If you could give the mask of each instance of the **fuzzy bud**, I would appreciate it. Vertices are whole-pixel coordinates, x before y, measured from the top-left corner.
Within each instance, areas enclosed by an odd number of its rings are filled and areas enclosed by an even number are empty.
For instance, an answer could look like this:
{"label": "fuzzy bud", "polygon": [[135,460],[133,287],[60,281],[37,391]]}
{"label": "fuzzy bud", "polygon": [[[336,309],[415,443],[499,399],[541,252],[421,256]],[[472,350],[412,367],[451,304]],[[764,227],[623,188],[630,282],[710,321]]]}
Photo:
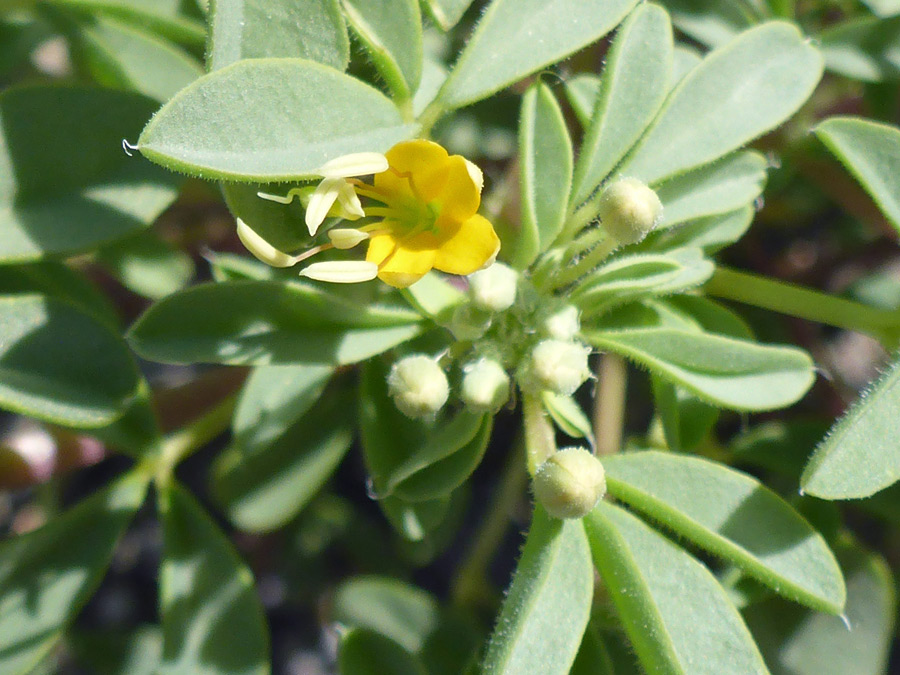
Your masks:
{"label": "fuzzy bud", "polygon": [[623,178],[606,187],[601,194],[598,211],[602,226],[611,237],[621,245],[633,244],[641,241],[656,227],[662,215],[663,207],[656,193],[639,180],[632,178]]}
{"label": "fuzzy bud", "polygon": [[447,401],[449,394],[449,386],[447,378],[440,366],[431,358],[425,355],[412,355],[404,358],[394,364],[387,378],[389,392],[399,410],[411,418],[431,417],[437,413]]}
{"label": "fuzzy bud", "polygon": [[547,334],[551,337],[557,340],[568,341],[573,339],[578,333],[580,329],[579,313],[577,307],[570,305],[566,305],[545,319],[543,326]]}
{"label": "fuzzy bud", "polygon": [[527,369],[526,386],[535,389],[551,390],[559,394],[572,395],[582,383],[590,377],[590,371],[588,365],[589,348],[579,343],[552,339],[540,342],[533,350]]}
{"label": "fuzzy bud", "polygon": [[509,397],[509,377],[503,367],[496,361],[483,358],[464,367],[464,376],[462,382],[461,398],[470,411],[480,413],[496,413],[507,401]]}
{"label": "fuzzy bud", "polygon": [[516,297],[518,278],[518,273],[511,268],[501,263],[495,263],[488,268],[475,272],[468,277],[471,296],[474,303],[478,308],[491,312],[498,312],[506,310],[514,304]]}
{"label": "fuzzy bud", "polygon": [[458,340],[464,341],[469,340],[474,340],[481,337],[490,328],[492,321],[491,316],[483,311],[474,307],[470,304],[462,304],[455,309],[451,319],[449,328],[454,337]]}
{"label": "fuzzy bud", "polygon": [[536,470],[533,481],[533,491],[536,499],[546,510],[552,516],[563,519],[574,519],[581,518],[589,513],[606,492],[605,471],[600,461],[586,449],[579,447],[569,447],[556,452]]}

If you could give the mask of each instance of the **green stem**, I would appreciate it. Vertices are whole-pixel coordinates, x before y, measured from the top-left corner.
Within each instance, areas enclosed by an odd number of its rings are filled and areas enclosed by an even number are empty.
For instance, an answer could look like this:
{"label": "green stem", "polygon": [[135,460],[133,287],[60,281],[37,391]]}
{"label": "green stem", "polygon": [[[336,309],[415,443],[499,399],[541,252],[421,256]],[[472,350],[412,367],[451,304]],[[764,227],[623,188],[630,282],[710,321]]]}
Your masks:
{"label": "green stem", "polygon": [[845,329],[866,333],[879,340],[887,349],[892,350],[900,340],[900,311],[876,308],[796,285],[724,267],[718,267],[703,289],[710,295]]}
{"label": "green stem", "polygon": [[540,396],[535,394],[524,394],[523,407],[525,442],[528,472],[533,476],[539,466],[557,451],[554,429],[544,409]]}
{"label": "green stem", "polygon": [[597,219],[599,212],[600,197],[602,193],[598,192],[595,196],[576,209],[571,214],[567,219],[562,230],[554,242],[554,246],[557,246],[568,243],[584,228]]}
{"label": "green stem", "polygon": [[159,482],[164,483],[169,480],[176,466],[185,459],[211,441],[228,428],[231,422],[238,394],[232,394],[188,425],[171,434],[162,441],[160,452],[153,460],[154,475]]}
{"label": "green stem", "polygon": [[429,104],[418,118],[418,122],[420,126],[420,133],[421,137],[426,138],[430,135],[431,130],[434,125],[443,115],[446,111],[437,99]]}
{"label": "green stem", "polygon": [[459,569],[452,585],[450,593],[453,603],[458,607],[466,606],[471,607],[479,605],[483,599],[490,598],[491,594],[487,576],[488,568],[503,537],[514,509],[521,498],[526,484],[526,474],[519,450],[522,444],[521,437],[515,445],[516,451],[511,453],[501,479],[488,507],[485,520],[481,525],[465,560]]}
{"label": "green stem", "polygon": [[607,258],[618,246],[618,242],[608,235],[577,263],[561,270],[551,281],[552,289],[559,289],[574,282],[595,268]]}
{"label": "green stem", "polygon": [[606,353],[601,356],[597,371],[598,384],[594,402],[593,419],[593,428],[596,441],[595,453],[599,456],[611,455],[620,452],[624,427],[626,390],[627,386],[627,365],[623,358],[614,354]]}

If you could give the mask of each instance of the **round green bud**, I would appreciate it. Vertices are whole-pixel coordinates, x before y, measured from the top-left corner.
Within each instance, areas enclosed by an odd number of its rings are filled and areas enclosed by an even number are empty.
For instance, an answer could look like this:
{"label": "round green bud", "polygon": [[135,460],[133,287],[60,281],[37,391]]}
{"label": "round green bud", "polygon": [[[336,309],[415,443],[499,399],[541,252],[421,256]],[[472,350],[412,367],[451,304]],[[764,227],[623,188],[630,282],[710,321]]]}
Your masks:
{"label": "round green bud", "polygon": [[474,340],[481,337],[490,328],[492,321],[491,315],[469,304],[463,304],[456,307],[450,321],[449,328],[454,337],[458,340]]}
{"label": "round green bud", "polygon": [[447,378],[440,366],[431,358],[425,355],[412,355],[404,358],[394,364],[387,378],[389,392],[399,410],[411,418],[433,417],[443,406],[449,397],[449,386]]}
{"label": "round green bud", "polygon": [[598,212],[602,226],[611,237],[621,245],[633,244],[641,241],[656,227],[662,216],[663,206],[656,193],[639,180],[632,178],[623,178],[607,186],[603,191],[600,198]]}
{"label": "round green bud", "polygon": [[557,340],[568,341],[573,339],[578,333],[580,329],[579,310],[574,306],[570,305],[566,305],[545,319],[543,323],[543,327],[546,333],[551,337]]}
{"label": "round green bud", "polygon": [[518,281],[518,273],[502,263],[495,262],[492,266],[469,275],[469,289],[474,305],[483,310],[491,312],[498,312],[506,310],[515,303]]}
{"label": "round green bud", "polygon": [[537,502],[541,504],[551,516],[563,519],[572,519],[581,518],[589,513],[606,492],[605,471],[600,461],[586,449],[579,447],[569,447],[556,452],[538,468],[533,479],[533,491]]}
{"label": "round green bud", "polygon": [[577,342],[550,339],[540,342],[533,350],[526,371],[526,388],[552,391],[565,395],[572,395],[591,375],[588,365],[588,359],[591,349]]}
{"label": "round green bud", "polygon": [[510,384],[508,375],[502,365],[491,359],[483,358],[465,366],[461,389],[461,398],[469,410],[478,413],[495,413],[508,401]]}

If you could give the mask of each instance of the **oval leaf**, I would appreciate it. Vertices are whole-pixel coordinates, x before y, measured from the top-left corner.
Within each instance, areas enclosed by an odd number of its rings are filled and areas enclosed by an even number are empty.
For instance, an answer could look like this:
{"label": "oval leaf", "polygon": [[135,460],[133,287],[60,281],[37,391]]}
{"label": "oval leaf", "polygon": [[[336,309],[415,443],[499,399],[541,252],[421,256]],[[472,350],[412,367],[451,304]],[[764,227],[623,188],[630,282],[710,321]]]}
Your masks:
{"label": "oval leaf", "polygon": [[5,541],[0,548],[0,672],[13,674],[30,672],[60,638],[66,625],[87,601],[102,578],[111,559],[117,542],[144,499],[147,483],[143,478],[128,476],[96,495],[86,500],[34,532]]}
{"label": "oval leaf", "polygon": [[744,32],[721,48],[711,53],[681,81],[664,105],[656,120],[620,168],[621,174],[639,178],[649,185],[719,158],[779,125],[797,110],[810,95],[821,77],[823,67],[821,55],[800,33],[794,25],[782,22],[770,22]]}
{"label": "oval leaf", "polygon": [[405,310],[374,306],[363,308],[336,295],[312,286],[265,281],[245,281],[204,284],[170,296],[152,306],[132,327],[128,337],[135,350],[149,359],[173,363],[211,362],[215,363],[264,365],[282,363],[327,364],[334,365],[350,363],[365,359],[412,338],[421,331],[420,315]]}
{"label": "oval leaf", "polygon": [[600,38],[615,27],[635,4],[635,0],[595,0],[589,4],[578,0],[494,0],[488,8],[453,69],[438,98],[446,106],[458,108],[484,98],[533,72],[558,61]]}
{"label": "oval leaf", "polygon": [[900,477],[900,445],[896,442],[900,435],[900,361],[899,358],[884,375],[865,393],[859,398],[845,415],[832,428],[816,450],[806,467],[801,478],[801,488],[812,495],[825,499],[854,499],[867,497],[895,483]]}
{"label": "oval leaf", "polygon": [[384,151],[412,133],[412,127],[402,125],[399,113],[391,101],[369,85],[331,68],[302,58],[244,60],[206,75],[179,93],[156,114],[141,134],[138,147],[145,156],[169,168],[203,178],[256,182],[287,181],[312,176],[327,161],[346,154],[367,151]]}
{"label": "oval leaf", "polygon": [[252,574],[210,517],[191,495],[175,484],[160,489],[159,504],[164,536],[163,559],[160,571],[160,603],[163,632],[163,662],[157,673],[161,675],[211,675],[225,672],[246,675],[262,675],[270,672],[268,635],[264,613],[254,587]]}
{"label": "oval leaf", "polygon": [[622,25],[608,55],[599,90],[577,163],[572,197],[575,204],[585,200],[610,172],[640,136],[657,113],[668,91],[673,59],[673,42],[672,29],[668,15],[662,7],[648,3],[638,7]]}
{"label": "oval leaf", "polygon": [[122,139],[133,139],[158,104],[137,94],[98,89],[51,86],[12,89],[0,94],[0,242],[0,264],[36,260],[49,255],[76,253],[133,233],[151,224],[176,198],[180,178],[122,153]]}
{"label": "oval leaf", "polygon": [[754,342],[703,333],[664,328],[643,329],[586,333],[586,339],[600,349],[607,349],[631,359],[710,403],[727,409],[753,411],[770,410],[788,406],[800,399],[812,385],[815,373],[813,362],[805,352],[793,347],[763,345]]}
{"label": "oval leaf", "polygon": [[602,501],[584,520],[595,564],[615,604],[625,629],[646,672],[689,675],[720,675],[724,673],[769,674],[767,669],[751,636],[740,616],[717,581],[705,567],[683,550],[624,510]]}
{"label": "oval leaf", "polygon": [[588,622],[593,594],[593,568],[587,539],[581,520],[558,520],[547,515],[541,507],[537,507],[514,577],[503,604],[483,665],[485,675],[532,673],[567,675],[575,659]]}
{"label": "oval leaf", "polygon": [[823,538],[789,505],[776,494],[751,477],[705,459],[671,453],[647,451],[604,458],[609,492],[618,499],[652,517],[695,544],[727,559],[780,594],[821,611],[838,614],[842,611],[846,595],[840,568]]}
{"label": "oval leaf", "polygon": [[78,427],[98,427],[108,424],[121,415],[136,392],[139,381],[136,367],[125,344],[105,326],[63,302],[39,296],[0,297],[0,407],[62,425]]}

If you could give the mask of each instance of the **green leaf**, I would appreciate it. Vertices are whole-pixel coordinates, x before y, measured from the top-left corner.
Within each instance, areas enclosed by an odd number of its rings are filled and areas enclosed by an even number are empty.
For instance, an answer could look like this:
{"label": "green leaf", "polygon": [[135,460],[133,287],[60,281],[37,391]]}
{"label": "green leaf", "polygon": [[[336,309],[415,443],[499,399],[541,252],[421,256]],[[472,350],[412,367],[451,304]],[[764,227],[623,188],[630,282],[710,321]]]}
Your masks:
{"label": "green leaf", "polygon": [[702,57],[700,53],[692,47],[688,47],[682,44],[677,44],[674,49],[672,75],[670,82],[671,88],[676,85],[694,68],[701,63]]}
{"label": "green leaf", "polygon": [[100,16],[88,21],[75,23],[70,33],[96,81],[106,86],[132,90],[160,101],[167,100],[203,73],[201,65],[187,52],[156,36],[116,20]]}
{"label": "green leaf", "polygon": [[622,174],[638,178],[649,184],[658,182],[719,158],[779,125],[794,113],[810,95],[821,77],[823,67],[821,54],[800,33],[794,25],[782,22],[770,22],[747,31],[709,55],[681,81],[669,97],[652,125],[619,169]]}
{"label": "green leaf", "polygon": [[[353,400],[346,396],[333,395],[326,398],[272,439],[261,437],[262,429],[245,445],[247,434],[236,434],[235,445],[220,456],[214,467],[213,492],[233,522],[241,529],[253,532],[267,532],[280,528],[298,515],[331,476],[349,449],[353,439],[353,429],[348,413],[353,407]],[[274,433],[275,420],[265,420],[264,428]],[[275,409],[274,417],[285,417],[288,411]],[[295,396],[292,401],[282,401],[297,405],[299,397]]]}
{"label": "green leaf", "polygon": [[595,316],[603,313],[613,306],[644,297],[657,296],[678,292],[702,284],[710,278],[714,270],[714,264],[704,257],[700,249],[679,249],[666,254],[636,254],[619,256],[595,270],[586,280],[571,293],[570,298],[586,315]]}
{"label": "green leaf", "polygon": [[524,269],[544,250],[550,246],[560,232],[565,220],[568,198],[572,180],[573,150],[563,114],[550,88],[538,80],[526,93],[522,102],[519,132],[520,180],[521,200],[521,230],[513,241],[504,242],[514,250],[506,254],[515,268]]}
{"label": "green leaf", "polygon": [[416,92],[422,75],[423,57],[422,26],[418,0],[341,0],[344,11],[351,26],[367,49],[374,64],[397,99],[407,100]]}
{"label": "green leaf", "polygon": [[472,0],[424,0],[425,5],[430,15],[442,30],[448,31],[455,26],[472,3]]}
{"label": "green leaf", "polygon": [[715,47],[725,44],[741,32],[753,26],[754,16],[746,1],[742,0],[726,3],[721,3],[714,0],[667,0],[666,5],[672,15],[673,21],[680,30],[702,44]]}
{"label": "green leaf", "polygon": [[158,672],[162,675],[212,675],[227,672],[245,675],[269,673],[269,639],[263,610],[255,590],[252,575],[225,536],[195,499],[180,486],[169,484],[159,490],[159,506],[164,536],[163,559],[160,571],[160,602],[164,639],[162,664]]}
{"label": "green leaf", "polygon": [[736,313],[715,301],[701,295],[681,294],[668,297],[660,301],[665,304],[668,310],[677,312],[694,323],[698,330],[751,341],[754,337],[753,332],[745,321]]}
{"label": "green leaf", "polygon": [[707,254],[711,254],[739,240],[749,228],[755,214],[754,206],[745,206],[734,211],[700,218],[681,224],[676,227],[653,231],[640,246],[641,250],[664,251],[682,247],[698,247],[703,249]]}
{"label": "green leaf", "polygon": [[63,630],[90,597],[104,575],[117,542],[144,499],[147,483],[145,479],[135,476],[127,476],[31,533],[4,541],[0,549],[0,671],[11,675],[30,672],[61,636]]}
{"label": "green leaf", "polygon": [[483,668],[485,675],[532,673],[568,675],[576,656],[588,622],[593,594],[593,570],[587,538],[581,520],[561,520],[550,518],[539,505],[535,510],[530,530],[511,585],[502,606],[494,633],[488,646]]}
{"label": "green leaf", "polygon": [[619,671],[614,670],[612,661],[606,646],[591,621],[585,633],[577,656],[569,675],[615,675]]}
{"label": "green leaf", "polygon": [[245,451],[252,452],[269,444],[305,415],[321,396],[334,371],[329,365],[284,365],[280,366],[261,366],[254,369],[244,385],[234,413],[232,428],[235,443]]}
{"label": "green leaf", "polygon": [[604,459],[609,493],[615,497],[667,526],[696,545],[728,560],[759,581],[784,596],[820,611],[838,614],[843,610],[846,592],[840,569],[825,540],[789,505],[776,494],[751,477],[720,464],[692,456],[650,451],[615,456]]}
{"label": "green leaf", "polygon": [[459,58],[438,98],[446,107],[457,108],[475,102],[544,67],[561,60],[605,35],[617,25],[635,4],[635,0],[597,0],[587,5],[577,0],[493,0]]}
{"label": "green leaf", "polygon": [[181,179],[122,153],[122,139],[134,138],[157,105],[140,95],[108,90],[53,86],[36,86],[8,90],[0,95],[0,241],[0,264],[36,260],[49,255],[77,253],[135,232],[151,224],[175,199]]}
{"label": "green leaf", "polygon": [[656,191],[664,207],[661,221],[657,227],[662,230],[684,222],[708,216],[732,212],[753,202],[762,193],[766,180],[766,158],[759,153],[746,151],[734,153],[718,161],[668,180],[657,186]]}
{"label": "green leaf", "polygon": [[421,662],[395,642],[377,633],[364,629],[352,629],[342,636],[338,652],[338,667],[341,675],[382,675],[386,673],[393,675],[427,675],[427,671]]}
{"label": "green leaf", "polygon": [[129,339],[134,349],[147,359],[170,363],[206,362],[245,365],[264,365],[284,363],[332,365],[348,364],[368,358],[416,336],[421,331],[420,316],[410,311],[380,306],[361,307],[317,286],[269,281],[243,281],[199,285],[167,297],[151,307],[130,330]]}
{"label": "green leaf", "polygon": [[888,659],[894,634],[896,603],[895,583],[889,567],[881,556],[862,551],[858,547],[839,556],[847,577],[847,603],[845,616],[841,618],[810,612],[805,612],[776,599],[752,606],[745,610],[746,619],[775,675],[881,675],[889,671]]}
{"label": "green leaf", "polygon": [[61,263],[46,261],[37,263],[0,266],[0,295],[42,294],[69,303],[81,311],[91,315],[113,328],[118,329],[119,321],[116,309],[107,296],[92,283],[81,273]]}
{"label": "green leaf", "polygon": [[639,138],[658,111],[668,91],[673,59],[673,44],[672,29],[667,12],[658,5],[647,3],[638,7],[622,25],[609,53],[591,118],[591,124],[587,129],[576,166],[572,200],[574,206],[585,200],[610,172]]}
{"label": "green leaf", "polygon": [[826,66],[829,70],[853,79],[869,82],[877,82],[900,79],[900,55],[897,51],[900,44],[900,18],[886,19],[870,16],[864,16],[845,21],[832,26],[821,32],[819,38]]}
{"label": "green leaf", "polygon": [[595,103],[598,97],[601,85],[601,78],[597,75],[586,73],[580,73],[565,81],[566,97],[581,126],[587,128],[590,124]]}
{"label": "green leaf", "polygon": [[221,187],[227,206],[235,218],[240,218],[264,239],[277,249],[288,252],[310,247],[313,240],[308,234],[308,230],[305,224],[305,210],[299,199],[294,199],[290,204],[286,205],[258,197],[259,192],[280,195],[286,194],[288,190],[283,184],[233,183],[223,183]]}
{"label": "green leaf", "polygon": [[455,287],[436,272],[432,271],[427,274],[419,281],[402,291],[407,300],[420,312],[436,321],[441,322],[449,320],[455,307],[463,303],[466,298],[465,294]]}
{"label": "green leaf", "polygon": [[184,288],[193,277],[195,272],[193,261],[189,255],[168,245],[153,232],[147,231],[101,248],[97,253],[97,261],[118,279],[125,287],[142,296],[152,299],[159,299]]}
{"label": "green leaf", "polygon": [[451,499],[447,497],[437,498],[432,500],[419,502],[409,502],[393,496],[378,498],[378,504],[387,519],[396,531],[408,542],[429,546],[429,536],[447,522],[451,507]]}
{"label": "green leaf", "polygon": [[425,646],[430,634],[437,629],[440,619],[440,606],[430,594],[419,588],[394,579],[371,576],[359,576],[340,584],[334,596],[332,613],[333,619],[351,627],[365,628],[392,640],[411,653],[420,653]]}
{"label": "green leaf", "polygon": [[408,501],[425,501],[447,496],[467,479],[479,464],[486,449],[492,426],[492,416],[475,414],[462,410],[448,420],[442,419],[430,424],[409,419],[397,409],[387,392],[387,371],[376,364],[369,364],[362,377],[359,419],[365,459],[378,497],[396,496]]}
{"label": "green leaf", "polygon": [[723,589],[709,571],[693,557],[626,511],[602,501],[584,520],[595,564],[613,600],[622,623],[646,672],[691,675],[720,675],[724,673],[767,674],[767,669],[748,630]]}
{"label": "green leaf", "polygon": [[830,430],[809,461],[801,478],[801,486],[804,491],[821,499],[854,499],[867,497],[900,480],[900,447],[897,443],[900,432],[900,360],[898,358],[883,376],[861,395],[849,410]]}
{"label": "green leaf", "polygon": [[49,0],[52,5],[79,10],[92,14],[98,14],[119,19],[142,29],[150,30],[175,41],[195,46],[203,47],[206,37],[206,27],[199,21],[188,16],[181,12],[182,0]]}
{"label": "green leaf", "polygon": [[719,410],[702,401],[682,388],[676,386],[654,374],[651,378],[652,391],[657,414],[662,425],[666,447],[672,450],[687,451],[692,450],[705,439],[719,418]]}
{"label": "green leaf", "polygon": [[598,348],[611,351],[631,359],[716,406],[734,410],[757,411],[770,410],[788,406],[800,399],[812,385],[815,373],[812,361],[804,351],[793,347],[767,345],[715,335],[668,328],[643,329],[595,332],[586,332],[585,338]]}
{"label": "green leaf", "polygon": [[61,425],[77,427],[100,427],[108,424],[120,416],[136,393],[139,381],[136,367],[124,342],[107,327],[66,303],[35,295],[0,298],[0,407]]}
{"label": "green leaf", "polygon": [[399,113],[391,101],[369,85],[329,67],[302,58],[244,60],[208,74],[180,92],[159,111],[145,128],[138,143],[140,151],[147,157],[169,168],[203,178],[252,182],[290,181],[312,176],[327,161],[346,154],[365,151],[383,151],[412,134],[412,127],[402,125]]}
{"label": "green leaf", "polygon": [[542,399],[545,409],[559,428],[570,437],[577,438],[585,438],[593,445],[594,437],[591,423],[576,401],[571,397],[547,390],[542,393]]}
{"label": "green leaf", "polygon": [[132,631],[122,631],[118,630],[99,632],[95,630],[88,630],[68,636],[68,642],[78,656],[78,664],[83,667],[89,667],[91,672],[107,675],[156,675],[162,652],[162,632],[157,626],[143,625]]}
{"label": "green leaf", "polygon": [[865,5],[878,17],[885,18],[900,14],[900,2],[897,0],[862,0]]}
{"label": "green leaf", "polygon": [[297,57],[309,59],[343,71],[349,62],[349,41],[345,24],[337,0],[216,0],[212,5],[209,19],[210,33],[207,59],[209,70],[214,71],[244,59],[275,57]]}
{"label": "green leaf", "polygon": [[900,231],[900,182],[896,178],[900,169],[900,131],[895,127],[859,118],[845,117],[833,117],[818,125],[814,131],[819,138],[844,165],[871,196],[889,221]]}

